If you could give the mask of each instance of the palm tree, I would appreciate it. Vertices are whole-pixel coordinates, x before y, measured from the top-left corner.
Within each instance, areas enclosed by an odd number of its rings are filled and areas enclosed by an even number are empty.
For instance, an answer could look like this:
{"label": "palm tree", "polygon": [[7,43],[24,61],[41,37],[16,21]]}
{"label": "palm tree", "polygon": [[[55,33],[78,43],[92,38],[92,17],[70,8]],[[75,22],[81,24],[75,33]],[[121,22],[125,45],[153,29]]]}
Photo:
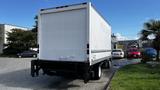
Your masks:
{"label": "palm tree", "polygon": [[[160,47],[160,20],[149,20],[148,22],[144,23],[144,26],[140,33],[141,37],[139,38],[143,41],[144,40],[151,40],[152,39],[153,40],[152,44],[155,49],[156,49],[157,53],[156,60],[159,61],[159,55],[160,51],[159,53]],[[148,38],[151,37],[153,38]]]}

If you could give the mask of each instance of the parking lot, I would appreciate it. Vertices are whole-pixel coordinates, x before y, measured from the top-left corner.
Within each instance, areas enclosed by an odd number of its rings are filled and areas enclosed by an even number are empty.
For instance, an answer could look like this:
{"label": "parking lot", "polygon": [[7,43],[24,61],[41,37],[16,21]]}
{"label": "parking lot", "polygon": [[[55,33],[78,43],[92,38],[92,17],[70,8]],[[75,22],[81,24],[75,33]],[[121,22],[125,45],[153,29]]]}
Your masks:
{"label": "parking lot", "polygon": [[41,75],[38,77],[31,77],[30,72],[30,61],[34,58],[0,58],[0,90],[105,90],[106,88],[107,83],[112,73],[112,69],[110,70],[103,70],[103,75],[101,79],[99,80],[93,81],[95,80],[91,80],[86,84],[84,84],[83,80],[77,79],[73,77],[67,77],[50,76],[44,75],[46,76]]}

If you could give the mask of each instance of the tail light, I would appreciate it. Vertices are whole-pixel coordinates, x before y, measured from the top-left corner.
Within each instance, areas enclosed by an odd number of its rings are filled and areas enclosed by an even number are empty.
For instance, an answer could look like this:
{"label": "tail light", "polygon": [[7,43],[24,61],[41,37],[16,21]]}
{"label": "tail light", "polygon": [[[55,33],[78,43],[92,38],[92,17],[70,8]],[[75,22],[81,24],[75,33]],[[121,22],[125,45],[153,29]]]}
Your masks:
{"label": "tail light", "polygon": [[141,55],[140,51],[138,54],[139,55]]}

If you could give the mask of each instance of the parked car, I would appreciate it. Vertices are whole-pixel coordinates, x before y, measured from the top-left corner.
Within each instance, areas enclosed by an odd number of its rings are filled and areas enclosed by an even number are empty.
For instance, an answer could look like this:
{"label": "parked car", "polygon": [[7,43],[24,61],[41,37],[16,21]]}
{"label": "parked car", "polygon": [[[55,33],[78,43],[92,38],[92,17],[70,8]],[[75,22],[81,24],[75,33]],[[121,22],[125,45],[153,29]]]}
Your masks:
{"label": "parked car", "polygon": [[133,49],[129,49],[127,52],[127,58],[140,58],[141,56],[141,52],[136,48],[131,48]]}
{"label": "parked car", "polygon": [[18,53],[17,55],[19,58],[24,57],[37,57],[37,52],[35,51],[25,51],[21,53]]}
{"label": "parked car", "polygon": [[112,58],[124,58],[124,53],[122,49],[114,49],[116,50],[112,50]]}
{"label": "parked car", "polygon": [[145,48],[142,52],[142,60],[140,61],[144,62],[152,60],[155,60],[156,59],[157,51],[153,48]]}
{"label": "parked car", "polygon": [[133,48],[138,48],[138,46],[136,45],[131,45],[128,47]]}

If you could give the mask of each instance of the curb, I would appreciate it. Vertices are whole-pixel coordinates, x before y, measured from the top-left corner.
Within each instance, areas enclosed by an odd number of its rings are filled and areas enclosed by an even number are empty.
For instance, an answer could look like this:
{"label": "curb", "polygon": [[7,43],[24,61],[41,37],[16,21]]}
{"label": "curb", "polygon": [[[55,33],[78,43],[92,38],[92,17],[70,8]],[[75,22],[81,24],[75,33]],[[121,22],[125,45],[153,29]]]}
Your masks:
{"label": "curb", "polygon": [[109,90],[109,86],[111,81],[117,70],[118,69],[115,69],[113,68],[112,74],[111,74],[107,83],[104,89],[105,90]]}

